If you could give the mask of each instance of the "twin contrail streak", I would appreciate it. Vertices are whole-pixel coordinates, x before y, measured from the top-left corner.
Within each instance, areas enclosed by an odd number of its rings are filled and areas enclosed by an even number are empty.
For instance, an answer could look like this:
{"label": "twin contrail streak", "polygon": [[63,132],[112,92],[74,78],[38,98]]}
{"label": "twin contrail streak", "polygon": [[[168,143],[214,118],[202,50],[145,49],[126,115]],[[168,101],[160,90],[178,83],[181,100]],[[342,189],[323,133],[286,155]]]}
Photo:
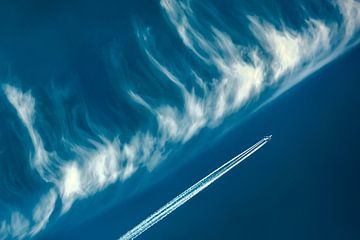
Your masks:
{"label": "twin contrail streak", "polygon": [[255,144],[243,152],[239,154],[218,168],[196,183],[176,197],[169,202],[147,218],[140,223],[121,237],[120,236],[120,240],[134,239],[158,222],[164,218],[189,200],[233,168],[237,165],[255,152],[271,140],[271,135],[263,138]]}

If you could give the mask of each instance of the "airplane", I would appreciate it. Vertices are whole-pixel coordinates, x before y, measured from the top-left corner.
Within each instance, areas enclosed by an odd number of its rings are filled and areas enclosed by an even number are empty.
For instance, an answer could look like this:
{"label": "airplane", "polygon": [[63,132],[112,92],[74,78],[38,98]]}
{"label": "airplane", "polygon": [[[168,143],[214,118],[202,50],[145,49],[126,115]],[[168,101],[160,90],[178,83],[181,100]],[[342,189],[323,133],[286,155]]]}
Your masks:
{"label": "airplane", "polygon": [[272,139],[272,135],[267,135],[269,136],[264,136],[264,140],[269,141]]}

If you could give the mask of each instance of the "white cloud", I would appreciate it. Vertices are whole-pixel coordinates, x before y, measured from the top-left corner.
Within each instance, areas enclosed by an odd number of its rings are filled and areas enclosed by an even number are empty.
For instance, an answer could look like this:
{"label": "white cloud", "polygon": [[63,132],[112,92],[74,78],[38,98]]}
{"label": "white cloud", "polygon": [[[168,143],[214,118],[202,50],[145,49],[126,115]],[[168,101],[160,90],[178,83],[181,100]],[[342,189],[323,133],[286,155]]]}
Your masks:
{"label": "white cloud", "polygon": [[339,0],[335,2],[338,6],[341,13],[344,19],[343,23],[345,28],[345,35],[344,39],[346,43],[347,42],[352,38],[353,34],[359,30],[360,24],[360,2],[359,2],[355,0]]}
{"label": "white cloud", "polygon": [[50,217],[54,210],[57,197],[57,192],[53,189],[51,189],[48,193],[41,198],[39,202],[35,207],[33,211],[33,217],[34,225],[29,233],[32,236],[36,235],[39,232],[45,228],[47,223],[48,223]]}
{"label": "white cloud", "polygon": [[248,62],[243,59],[243,50],[240,46],[236,45],[228,35],[215,28],[211,28],[207,34],[209,37],[204,37],[201,32],[196,29],[201,25],[197,21],[189,5],[179,1],[165,0],[160,2],[171,22],[175,27],[184,43],[196,56],[217,69],[220,74],[220,78],[213,80],[209,87],[204,82],[195,71],[191,70],[194,74],[194,82],[200,87],[203,92],[203,96],[199,97],[193,89],[187,89],[178,78],[175,74],[159,61],[155,56],[156,49],[152,49],[148,43],[151,41],[151,36],[148,36],[149,31],[137,31],[144,35],[138,34],[140,43],[153,66],[169,80],[175,84],[180,90],[184,99],[183,109],[165,104],[159,107],[153,107],[140,96],[132,91],[130,93],[134,100],[154,113],[157,119],[161,134],[165,138],[173,142],[186,142],[199,132],[203,128],[208,126],[213,127],[218,125],[222,121],[224,117],[237,110],[247,102],[251,96],[260,92],[263,87],[264,81],[264,67],[256,49],[253,49],[248,55]]}
{"label": "white cloud", "polygon": [[1,224],[0,231],[0,238],[3,239],[11,238],[16,239],[22,239],[26,237],[28,232],[30,223],[29,222],[20,212],[14,211],[11,215],[9,220],[7,221],[3,220]]}
{"label": "white cloud", "polygon": [[18,212],[14,212],[11,216],[11,226],[10,224],[11,233],[10,235],[15,238],[17,238],[21,239],[25,237],[27,232],[29,228],[29,222],[22,214]]}
{"label": "white cloud", "polygon": [[206,61],[206,57],[199,53],[197,49],[197,45],[202,45],[201,48],[206,48],[207,42],[192,26],[189,22],[188,16],[193,14],[188,2],[187,4],[180,1],[170,0],[161,0],[160,3],[163,8],[168,16],[171,22],[176,28],[177,31],[185,46],[192,50],[198,57],[205,61]]}
{"label": "white cloud", "polygon": [[276,29],[274,26],[267,23],[262,23],[255,17],[248,17],[252,24],[252,32],[259,40],[262,45],[271,55],[271,63],[270,63],[273,73],[272,82],[276,81],[285,74],[291,73],[291,71],[298,67],[301,67],[301,64],[312,60],[318,54],[322,54],[330,48],[330,35],[331,29],[322,22],[318,20],[308,20],[306,25],[302,31],[296,31],[285,28],[281,30]]}
{"label": "white cloud", "polygon": [[57,183],[63,205],[63,213],[69,210],[74,201],[77,199],[86,197],[95,193],[118,179],[120,172],[118,163],[120,158],[119,150],[120,150],[119,142],[116,138],[113,142],[103,139],[104,143],[100,143],[94,142],[94,148],[86,148],[79,146],[74,147],[76,159],[66,163],[62,167],[62,177]]}
{"label": "white cloud", "polygon": [[18,117],[22,120],[24,124],[28,129],[32,129],[32,126],[35,108],[35,101],[30,92],[24,93],[23,93],[16,88],[9,85],[4,85],[3,88],[8,100],[14,107],[17,111]]}
{"label": "white cloud", "polygon": [[117,138],[112,141],[102,138],[102,142],[92,142],[93,148],[88,148],[81,146],[74,147],[75,159],[67,162],[63,164],[61,178],[56,184],[58,187],[63,206],[62,213],[67,212],[70,208],[75,200],[85,198],[94,194],[111,184],[119,180],[123,181],[130,177],[140,166],[147,166],[150,170],[158,160],[163,157],[160,151],[161,146],[156,146],[157,143],[153,137],[149,134],[138,133],[132,137],[128,143],[121,144]]}
{"label": "white cloud", "polygon": [[35,168],[38,173],[44,180],[49,181],[51,177],[48,170],[49,164],[48,154],[44,147],[43,143],[39,135],[33,126],[34,122],[35,114],[35,100],[32,96],[30,92],[23,93],[18,89],[12,86],[5,84],[3,87],[6,96],[8,100],[15,109],[19,117],[23,123],[27,130],[32,142],[34,149],[34,155],[30,162],[32,167]]}
{"label": "white cloud", "polygon": [[187,89],[175,75],[164,65],[159,62],[154,55],[154,49],[149,48],[149,41],[148,31],[143,32],[144,36],[140,34],[139,39],[150,61],[155,68],[178,87],[182,94],[184,102],[184,108],[180,110],[177,106],[164,105],[157,107],[152,107],[140,96],[131,91],[130,93],[134,100],[148,109],[156,115],[162,137],[173,142],[186,142],[199,132],[203,128],[207,126],[213,127],[219,124],[223,118],[243,106],[252,95],[259,93],[263,86],[264,80],[264,66],[255,49],[248,54],[250,61],[245,61],[242,56],[243,50],[240,46],[236,45],[228,35],[213,27],[208,34],[210,37],[205,38],[197,28],[200,24],[196,20],[190,6],[181,2],[169,0],[165,0],[160,2],[171,22],[175,27],[184,43],[196,56],[218,69],[220,75],[220,79],[214,79],[211,88],[206,85],[196,72],[194,72],[194,82],[200,86],[203,92],[203,97],[199,97],[193,89]]}
{"label": "white cloud", "polygon": [[[43,180],[53,184],[55,188],[44,196],[34,208],[33,217],[34,224],[29,234],[34,235],[44,228],[53,211],[58,191],[62,204],[62,213],[67,212],[75,201],[92,195],[118,180],[125,180],[135,172],[139,166],[145,165],[150,169],[154,167],[158,161],[163,158],[162,148],[165,143],[161,141],[161,145],[148,133],[139,133],[134,135],[128,143],[121,145],[117,137],[112,142],[104,137],[100,137],[101,141],[89,140],[92,146],[88,147],[77,145],[73,145],[72,149],[67,149],[74,155],[74,159],[70,160],[62,159],[56,159],[57,169],[60,168],[60,172],[49,168],[44,171],[37,163],[44,159],[43,163],[49,161],[48,154],[43,147],[42,139],[34,127],[35,105],[35,101],[30,92],[24,93],[19,89],[9,85],[4,85],[3,88],[8,100],[16,110],[19,117],[25,126],[32,140],[36,152],[35,156],[31,159],[30,163],[35,165]],[[47,175],[56,177],[48,178]]]}
{"label": "white cloud", "polygon": [[[284,25],[280,29],[255,17],[249,17],[251,25],[250,29],[259,42],[262,48],[266,50],[270,58],[260,58],[258,53],[257,46],[247,47],[236,46],[228,35],[215,28],[207,29],[204,24],[200,22],[191,8],[191,1],[186,2],[170,0],[162,0],[161,5],[170,21],[174,26],[186,47],[197,57],[210,65],[215,65],[221,75],[221,79],[214,79],[210,85],[214,88],[207,90],[204,98],[197,100],[212,104],[204,105],[206,117],[209,112],[216,113],[207,119],[207,123],[214,121],[217,124],[207,124],[210,126],[218,124],[226,116],[230,113],[237,110],[246,103],[249,99],[280,80],[282,80],[281,85],[275,92],[272,99],[279,95],[344,52],[349,46],[349,42],[358,30],[360,23],[360,3],[353,0],[335,1],[344,19],[341,27],[336,22],[330,23],[308,17],[300,30],[293,30]],[[170,110],[168,105],[167,112],[172,120],[177,110]],[[251,56],[251,62],[245,61],[243,57],[244,53]],[[172,121],[165,118],[168,124],[173,125],[172,129],[176,129]],[[164,69],[158,69],[166,75]],[[198,76],[193,79],[196,83]]]}
{"label": "white cloud", "polygon": [[7,238],[9,234],[8,232],[8,228],[7,224],[5,220],[4,219],[1,223],[0,228],[0,240],[3,240]]}

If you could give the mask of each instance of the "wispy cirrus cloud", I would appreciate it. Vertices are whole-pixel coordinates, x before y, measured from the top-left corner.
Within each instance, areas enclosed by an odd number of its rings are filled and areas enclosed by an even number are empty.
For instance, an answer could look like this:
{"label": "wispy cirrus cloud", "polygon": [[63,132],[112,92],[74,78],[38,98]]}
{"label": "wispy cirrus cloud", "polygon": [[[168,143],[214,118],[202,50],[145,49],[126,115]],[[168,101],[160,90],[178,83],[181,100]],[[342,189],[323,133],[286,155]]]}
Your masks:
{"label": "wispy cirrus cloud", "polygon": [[44,149],[44,145],[41,138],[36,130],[34,129],[33,124],[35,116],[35,100],[30,92],[24,92],[10,85],[3,85],[3,89],[8,100],[11,104],[16,110],[18,116],[23,123],[27,130],[31,139],[33,145],[34,151],[34,155],[32,158],[30,163],[33,168],[41,175],[44,180],[49,181],[50,175],[46,172],[49,166],[49,159],[47,151]]}
{"label": "wispy cirrus cloud", "polygon": [[[159,125],[166,123],[166,129],[174,129],[173,134],[180,125],[182,131],[197,132],[205,127],[215,126],[227,116],[239,109],[251,99],[276,84],[280,85],[268,102],[340,55],[353,45],[353,37],[357,32],[360,25],[359,14],[359,2],[351,0],[333,2],[343,19],[340,23],[335,21],[331,22],[306,16],[302,27],[296,30],[286,26],[276,27],[272,24],[255,16],[248,16],[250,31],[258,41],[252,46],[242,46],[235,43],[229,35],[213,26],[207,27],[203,19],[191,8],[192,1],[161,0],[160,4],[184,45],[195,57],[209,66],[217,69],[220,77],[209,80],[202,79],[200,74],[189,65],[190,71],[194,72],[193,82],[202,85],[203,93],[200,97],[194,93],[194,89],[188,89],[182,85],[180,80],[181,76],[177,76],[171,71],[180,72],[173,63],[161,63],[161,53],[150,44],[151,38],[148,30],[144,31],[138,30],[139,34],[140,44],[145,50],[150,62],[166,78],[177,85],[182,93],[184,101],[183,105],[185,110],[178,114],[178,108],[165,105],[160,107],[161,110],[165,109],[166,114],[161,114],[158,120]],[[183,118],[187,122],[193,123],[192,129],[188,128],[178,120]],[[151,108],[145,101],[141,99],[141,104]],[[203,116],[198,121],[192,116]],[[131,91],[140,100],[140,96]],[[179,132],[179,136],[185,135]],[[171,65],[171,70],[167,65]]]}
{"label": "wispy cirrus cloud", "polygon": [[52,189],[40,199],[38,203],[34,208],[32,216],[32,221],[33,219],[34,224],[29,232],[30,236],[34,236],[39,232],[45,228],[48,221],[54,210],[56,201],[58,196],[57,196],[56,190]]}
{"label": "wispy cirrus cloud", "polygon": [[28,220],[20,212],[16,211],[11,214],[10,219],[8,219],[8,221],[4,220],[1,222],[0,231],[0,238],[3,239],[9,238],[20,239],[24,239],[27,235],[29,230],[30,224]]}
{"label": "wispy cirrus cloud", "polygon": [[80,146],[69,141],[71,146],[69,150],[75,158],[71,159],[61,159],[57,155],[56,159],[52,158],[55,153],[49,153],[44,147],[43,141],[35,126],[36,104],[35,99],[30,92],[24,92],[13,86],[7,84],[2,87],[9,102],[14,108],[19,118],[24,125],[31,139],[34,150],[34,155],[29,159],[29,163],[37,172],[43,181],[53,185],[49,192],[41,197],[39,201],[34,207],[32,216],[25,216],[16,211],[11,215],[10,220],[3,221],[1,227],[0,235],[21,238],[34,236],[46,227],[46,225],[54,212],[56,201],[60,199],[62,206],[61,214],[66,213],[71,207],[74,201],[88,197],[100,191],[116,181],[125,180],[131,176],[140,166],[148,164],[154,164],[150,161],[153,157],[157,162],[161,157],[161,153],[153,150],[154,146],[154,140],[149,134],[141,133],[133,136],[129,142],[121,144],[117,137],[111,141],[102,136],[98,138],[102,140],[89,139],[90,146]]}

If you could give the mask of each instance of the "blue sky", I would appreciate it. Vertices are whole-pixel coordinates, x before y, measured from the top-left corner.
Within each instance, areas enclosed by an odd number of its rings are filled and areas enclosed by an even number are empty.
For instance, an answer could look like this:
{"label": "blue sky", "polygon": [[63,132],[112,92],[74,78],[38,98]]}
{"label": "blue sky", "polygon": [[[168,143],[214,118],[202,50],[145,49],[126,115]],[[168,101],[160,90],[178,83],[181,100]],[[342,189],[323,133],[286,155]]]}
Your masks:
{"label": "blue sky", "polygon": [[[354,0],[338,1],[297,1],[291,6],[285,1],[254,3],[230,1],[223,5],[216,1],[211,2],[162,0],[158,1],[139,1],[129,4],[108,1],[103,4],[81,1],[57,3],[33,2],[4,2],[1,12],[3,37],[0,41],[1,113],[4,117],[1,121],[0,152],[2,179],[0,183],[0,237],[5,238],[24,238],[55,235],[101,216],[116,206],[125,207],[139,202],[138,197],[166,179],[177,176],[179,167],[191,165],[202,168],[194,163],[216,143],[232,141],[223,136],[252,121],[260,114],[264,114],[265,124],[272,113],[266,113],[276,98],[292,92],[292,88],[306,78],[314,79],[324,67],[334,66],[345,53],[356,52],[360,22],[360,3]],[[249,145],[269,132],[258,133],[255,129],[251,135],[239,134],[243,146]],[[312,105],[305,93],[302,98],[283,107],[290,113],[298,101]],[[118,226],[134,223],[129,212],[119,218]],[[235,150],[221,151],[216,161],[222,162],[231,157]],[[343,75],[334,75],[329,80],[346,85]],[[142,209],[134,215],[139,218],[149,211],[144,203]],[[320,97],[328,82],[324,86],[315,88]],[[347,81],[358,75],[351,65],[349,71],[354,71]],[[173,197],[165,194],[158,199]],[[177,180],[182,188],[185,182]],[[159,207],[162,200],[153,204]]]}

